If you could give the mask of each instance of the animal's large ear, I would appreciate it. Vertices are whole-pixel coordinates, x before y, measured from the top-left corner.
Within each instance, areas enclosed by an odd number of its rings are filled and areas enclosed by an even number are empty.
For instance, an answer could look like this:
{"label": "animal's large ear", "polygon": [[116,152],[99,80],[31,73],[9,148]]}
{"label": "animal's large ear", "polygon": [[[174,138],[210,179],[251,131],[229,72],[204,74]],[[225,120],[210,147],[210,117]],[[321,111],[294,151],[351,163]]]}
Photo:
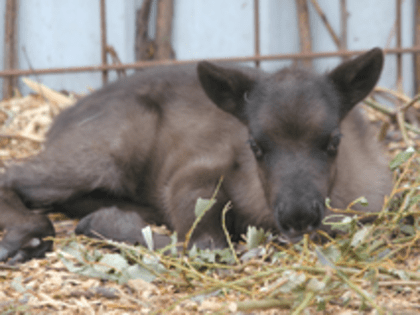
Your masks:
{"label": "animal's large ear", "polygon": [[344,118],[347,113],[359,102],[365,98],[372,90],[376,84],[380,76],[383,65],[383,51],[379,48],[374,48],[366,53],[340,65],[331,72],[328,76],[332,81],[341,95],[342,99],[342,106],[339,117]]}
{"label": "animal's large ear", "polygon": [[225,68],[217,66],[208,62],[203,61],[203,62],[198,63],[197,69],[200,82],[207,96],[220,108],[234,115],[242,121],[246,123],[247,119],[244,112],[244,95],[254,86],[254,80],[238,70]]}

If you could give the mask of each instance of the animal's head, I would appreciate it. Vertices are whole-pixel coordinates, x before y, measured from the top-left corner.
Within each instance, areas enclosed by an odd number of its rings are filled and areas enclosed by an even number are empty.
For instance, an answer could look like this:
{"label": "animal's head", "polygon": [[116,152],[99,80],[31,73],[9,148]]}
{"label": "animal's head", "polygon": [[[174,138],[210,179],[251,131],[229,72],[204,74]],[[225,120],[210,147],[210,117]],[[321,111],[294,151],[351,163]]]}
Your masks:
{"label": "animal's head", "polygon": [[237,69],[226,69],[207,62],[198,63],[198,73],[200,81],[208,97],[219,107],[235,116],[249,127],[249,145],[253,152],[259,168],[259,175],[264,187],[267,201],[273,212],[280,230],[292,239],[319,227],[323,219],[325,207],[324,202],[332,187],[337,154],[340,149],[340,123],[354,106],[371,92],[379,77],[383,66],[383,53],[378,47],[350,61],[344,63],[325,75],[318,75],[302,70],[285,69],[270,75],[255,79]]}

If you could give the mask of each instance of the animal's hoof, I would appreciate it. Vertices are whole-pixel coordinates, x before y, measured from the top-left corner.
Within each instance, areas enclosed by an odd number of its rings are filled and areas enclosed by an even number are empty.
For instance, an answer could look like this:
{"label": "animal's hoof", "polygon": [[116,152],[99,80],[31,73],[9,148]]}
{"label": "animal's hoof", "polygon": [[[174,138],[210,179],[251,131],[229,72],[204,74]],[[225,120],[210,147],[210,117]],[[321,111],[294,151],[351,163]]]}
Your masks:
{"label": "animal's hoof", "polygon": [[9,264],[13,264],[21,262],[24,262],[33,258],[45,258],[45,253],[51,251],[53,243],[52,241],[44,241],[39,238],[32,238],[30,242],[23,247],[18,249],[14,248],[8,249],[8,244],[0,244],[0,261],[4,261],[8,260],[7,263]]}
{"label": "animal's hoof", "polygon": [[44,240],[45,237],[56,235],[52,224],[46,216],[41,216],[43,217],[33,218],[36,220],[28,220],[27,224],[16,227],[11,227],[6,230],[2,240],[0,242],[0,261],[8,261],[9,264],[13,264],[19,262],[24,262],[33,258],[41,258],[45,257],[45,253],[52,250],[53,242],[48,240]]}

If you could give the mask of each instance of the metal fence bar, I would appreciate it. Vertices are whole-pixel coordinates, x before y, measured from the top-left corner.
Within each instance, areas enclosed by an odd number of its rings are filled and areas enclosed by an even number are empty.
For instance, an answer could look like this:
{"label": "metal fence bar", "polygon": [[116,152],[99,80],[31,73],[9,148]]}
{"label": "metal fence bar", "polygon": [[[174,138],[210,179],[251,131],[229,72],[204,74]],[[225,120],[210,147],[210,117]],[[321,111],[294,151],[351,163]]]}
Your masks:
{"label": "metal fence bar", "polygon": [[[101,51],[102,65],[105,66],[107,65],[107,38],[106,17],[106,7],[105,0],[100,0],[100,19],[101,41]],[[104,85],[108,82],[108,73],[106,68],[105,67],[102,71],[102,81]]]}
{"label": "metal fence bar", "polygon": [[[308,53],[312,51],[311,28],[310,30],[309,13],[308,4],[307,0],[295,0],[298,22],[298,27],[300,47],[300,51],[303,53]],[[308,68],[312,68],[312,59],[304,59],[301,63]]]}
{"label": "metal fence bar", "polygon": [[[346,0],[341,0],[340,3],[340,26],[341,30],[340,41],[339,49],[344,51],[347,50],[347,21],[348,17],[347,6]],[[345,57],[342,58],[345,59]]]}
{"label": "metal fence bar", "polygon": [[[414,43],[415,47],[420,47],[420,0],[415,0],[415,16],[414,37]],[[420,54],[414,54],[413,56],[414,68],[414,94],[416,94],[420,93]]]}
{"label": "metal fence bar", "polygon": [[[396,0],[396,28],[395,26],[396,32],[396,48],[400,48],[402,47],[401,38],[401,7],[402,1],[400,0]],[[397,86],[399,90],[402,88],[402,55],[398,52],[396,56],[397,62],[397,69],[396,78]]]}
{"label": "metal fence bar", "polygon": [[[129,69],[136,69],[164,65],[171,65],[192,64],[201,60],[170,60],[144,61],[133,63],[110,65],[85,66],[79,67],[57,68],[26,70],[8,70],[0,71],[0,77],[20,76],[24,75],[43,74],[69,73],[82,72],[91,72],[108,70]],[[292,60],[303,59],[310,59],[346,56],[350,56],[364,53],[367,50],[359,50],[355,51],[345,51],[323,52],[318,52],[290,54],[285,54],[267,55],[243,57],[221,58],[216,58],[206,59],[207,61],[214,62],[235,62],[264,61],[271,61],[288,59]],[[385,54],[420,53],[420,46],[415,47],[403,48],[392,48],[383,50]]]}
{"label": "metal fence bar", "polygon": [[[4,27],[5,29],[3,51],[4,53],[3,61],[4,69],[15,69],[18,63],[17,44],[17,17],[19,5],[17,0],[7,0],[5,6],[5,14]],[[17,84],[16,78],[12,77],[4,80],[3,85],[3,96],[8,98],[12,96]]]}
{"label": "metal fence bar", "polygon": [[[260,56],[260,30],[259,25],[260,27],[259,12],[259,0],[254,0],[254,56]],[[255,60],[255,64],[258,69],[260,65],[260,60]]]}

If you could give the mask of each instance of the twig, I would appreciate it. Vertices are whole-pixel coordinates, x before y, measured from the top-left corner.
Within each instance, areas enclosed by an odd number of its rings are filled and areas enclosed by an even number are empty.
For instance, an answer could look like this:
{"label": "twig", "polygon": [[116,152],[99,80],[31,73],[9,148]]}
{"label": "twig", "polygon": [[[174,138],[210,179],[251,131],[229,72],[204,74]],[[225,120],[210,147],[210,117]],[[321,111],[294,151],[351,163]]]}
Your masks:
{"label": "twig", "polygon": [[43,143],[44,141],[44,139],[42,138],[30,135],[16,134],[0,134],[0,138],[6,138],[10,139],[17,138],[15,139],[29,140],[38,143]]}
{"label": "twig", "polygon": [[[120,59],[118,56],[118,55],[113,46],[107,44],[106,51],[111,57],[113,65],[114,64],[122,64]],[[126,75],[126,71],[127,70],[123,69],[116,70],[118,77],[118,78],[125,77]]]}
{"label": "twig", "polygon": [[[312,301],[315,297],[315,291],[311,291],[307,293],[304,299],[300,305],[293,311],[292,315],[297,315],[301,313],[305,308],[307,308]],[[331,276],[328,272],[322,280],[323,283],[327,284],[329,283],[331,279]]]}
{"label": "twig", "polygon": [[400,107],[397,112],[396,115],[398,125],[401,132],[402,137],[407,147],[413,146],[414,143],[413,142],[408,136],[407,132],[407,128],[405,126],[404,112],[402,111],[402,107]]}
{"label": "twig", "polygon": [[60,111],[60,107],[66,107],[74,104],[74,100],[67,96],[63,95],[63,94],[52,89],[43,84],[33,81],[29,78],[23,77],[21,80],[31,89],[35,92],[42,95],[44,99],[55,106],[55,111]]}
{"label": "twig", "polygon": [[405,112],[418,101],[420,100],[420,94],[418,94],[411,100],[407,101],[407,103],[406,104],[402,106],[400,110],[404,112]]}
{"label": "twig", "polygon": [[[35,77],[38,85],[39,85],[39,89],[38,93],[45,99],[50,106],[50,116],[53,117],[59,112],[59,109],[57,105],[56,104],[52,104],[45,96],[44,94],[44,90],[45,86],[41,84],[39,77],[37,74],[34,74]],[[22,48],[22,50],[27,60],[27,62],[29,67],[31,71],[34,71],[25,47],[24,45]]]}
{"label": "twig", "polygon": [[293,301],[292,301],[288,299],[270,299],[266,300],[254,300],[237,302],[233,308],[232,307],[231,311],[245,311],[260,310],[264,310],[272,308],[283,308],[288,309],[292,307]]}
{"label": "twig", "polygon": [[188,232],[187,232],[183,246],[183,256],[185,256],[191,236],[193,232],[199,223],[206,213],[212,206],[218,192],[219,192],[221,185],[223,181],[223,177],[222,175],[216,187],[215,191],[209,201],[208,204],[204,210],[200,214],[193,223],[193,224]]}
{"label": "twig", "polygon": [[237,256],[228,231],[226,227],[226,219],[225,221],[227,210],[228,212],[231,208],[231,202],[229,201],[225,206],[223,209],[222,214],[222,227],[225,234],[226,239],[228,243],[228,245],[237,264],[240,265],[240,261]]}
{"label": "twig", "polygon": [[[393,119],[396,119],[396,111],[390,108],[372,100],[373,99],[365,99],[363,102],[370,107],[388,116]],[[404,121],[404,126],[406,129],[418,134],[420,134],[420,129],[419,129],[408,123]]]}
{"label": "twig", "polygon": [[376,304],[374,300],[363,290],[356,285],[348,279],[346,275],[344,275],[341,271],[337,270],[336,271],[336,275],[344,282],[354,291],[357,293],[364,299],[370,303],[372,307],[373,307],[377,310],[379,314],[384,314],[384,310]]}
{"label": "twig", "polygon": [[374,88],[374,92],[378,93],[382,93],[391,95],[405,102],[409,102],[411,99],[406,95],[400,92],[383,87],[379,86],[378,86]]}

